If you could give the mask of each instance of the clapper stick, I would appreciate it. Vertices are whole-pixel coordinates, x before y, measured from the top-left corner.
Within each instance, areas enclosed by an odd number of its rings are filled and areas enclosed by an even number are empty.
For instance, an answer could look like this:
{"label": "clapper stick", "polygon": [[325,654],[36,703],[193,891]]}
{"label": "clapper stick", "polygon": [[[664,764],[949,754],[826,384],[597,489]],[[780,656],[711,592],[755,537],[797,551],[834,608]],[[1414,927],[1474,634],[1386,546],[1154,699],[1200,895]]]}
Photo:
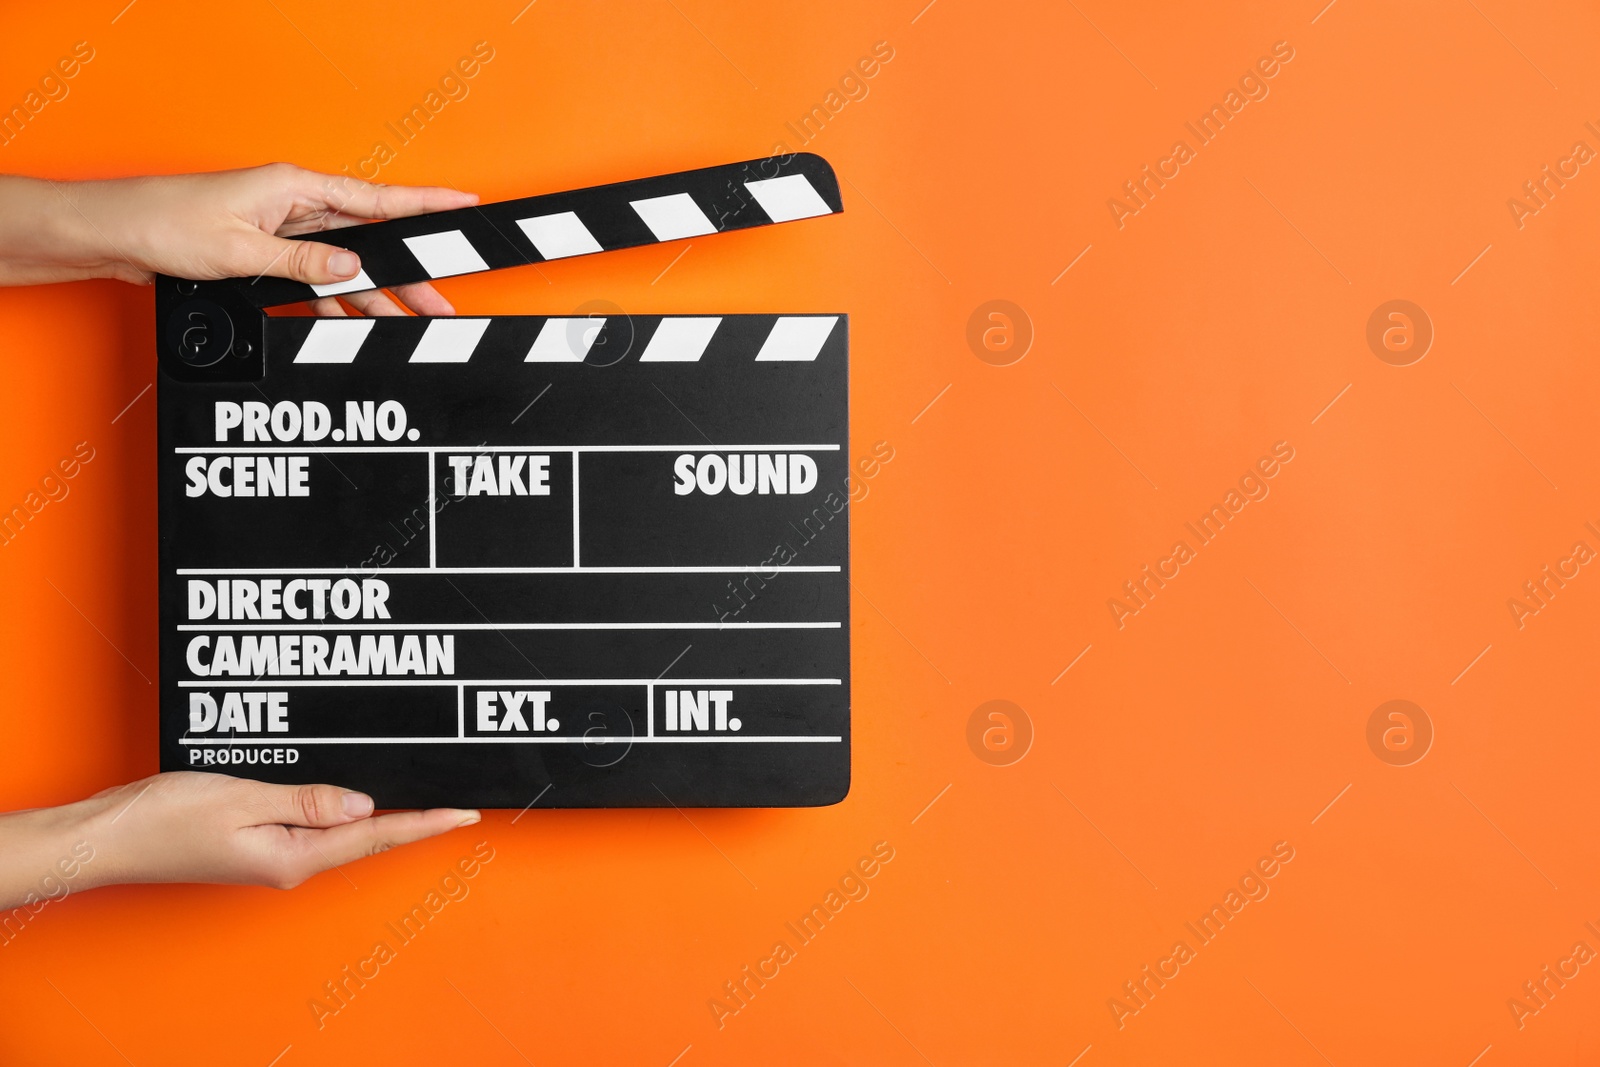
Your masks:
{"label": "clapper stick", "polygon": [[363,270],[351,281],[315,286],[273,277],[195,283],[162,277],[157,282],[158,348],[184,366],[210,367],[234,355],[239,361],[203,377],[215,381],[220,373],[240,381],[259,370],[267,318],[250,310],[383,287],[388,287],[816,217],[843,211],[837,179],[827,162],[811,153],[798,153],[659,176],[297,236],[346,248],[360,256]]}
{"label": "clapper stick", "polygon": [[161,684],[160,740],[162,768],[218,771],[281,782],[332,782],[370,792],[381,807],[806,806],[839,801],[850,783],[848,319],[836,313],[310,318],[265,316],[271,304],[836,213],[842,208],[832,170],[818,157],[794,155],[321,233],[361,254],[364,276],[343,286],[311,287],[272,279],[158,283]]}

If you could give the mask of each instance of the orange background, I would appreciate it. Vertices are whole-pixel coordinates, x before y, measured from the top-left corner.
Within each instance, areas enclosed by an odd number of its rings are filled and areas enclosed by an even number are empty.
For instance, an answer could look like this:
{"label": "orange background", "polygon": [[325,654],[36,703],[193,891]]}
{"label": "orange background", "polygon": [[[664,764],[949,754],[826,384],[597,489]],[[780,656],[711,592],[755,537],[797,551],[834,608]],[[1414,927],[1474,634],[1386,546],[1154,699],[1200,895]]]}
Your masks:
{"label": "orange background", "polygon": [[[448,183],[499,200],[764,155],[881,40],[895,56],[810,142],[841,175],[846,215],[694,242],[641,249],[440,284],[463,311],[563,314],[594,298],[640,313],[848,311],[852,318],[852,452],[886,440],[896,452],[854,509],[854,787],[845,803],[819,810],[490,812],[481,826],[324,874],[298,890],[123,886],[54,903],[0,953],[0,1061],[32,1064],[409,1062],[711,1064],[1435,1064],[1600,1063],[1600,968],[1586,967],[1520,1030],[1506,1002],[1600,923],[1595,642],[1600,584],[1588,566],[1519,631],[1505,603],[1600,521],[1594,346],[1600,179],[1589,165],[1519,230],[1505,203],[1600,121],[1599,15],[1575,2],[1528,9],[1507,0],[1151,5],[662,1],[327,5],[98,2],[8,10],[0,37],[0,104],[15,101],[80,39],[97,55],[0,157],[0,170],[70,178],[219,168],[283,159],[330,171],[354,164],[481,39],[496,57],[380,175],[388,183]],[[83,439],[98,455],[0,557],[0,806],[60,803],[155,771],[156,553],[153,393],[122,411],[155,376],[150,293],[106,283],[0,292],[0,501],[8,510]],[[1295,460],[1121,630],[1105,604],[1281,440]],[[418,939],[319,1029],[309,1003],[481,839],[496,856]],[[1120,1029],[1107,1005],[1280,840],[1295,850],[1270,887]],[[870,887],[720,1029],[708,1004],[880,840],[895,850]],[[1121,230],[1106,204],[1281,40],[1295,58]],[[1425,308],[1437,335],[1424,360],[1396,368],[1367,348],[1367,317],[1395,297]],[[1367,718],[1391,698],[1420,704],[1437,735],[1420,763],[1392,767],[1367,747]],[[996,297],[1024,308],[1036,337],[1020,362],[994,367],[967,346],[968,316]],[[994,767],[968,747],[968,717],[993,698],[1023,707],[1036,736],[1020,762]]]}

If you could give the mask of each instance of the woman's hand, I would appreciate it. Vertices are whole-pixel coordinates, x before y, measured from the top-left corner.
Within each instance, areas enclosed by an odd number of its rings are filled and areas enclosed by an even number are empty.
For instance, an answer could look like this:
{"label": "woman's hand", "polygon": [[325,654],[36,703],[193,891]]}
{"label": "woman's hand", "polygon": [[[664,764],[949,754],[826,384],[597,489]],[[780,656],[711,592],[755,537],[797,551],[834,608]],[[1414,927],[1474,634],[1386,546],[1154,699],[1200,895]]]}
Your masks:
{"label": "woman's hand", "polygon": [[[279,163],[247,169],[200,174],[77,182],[61,182],[0,176],[0,285],[25,285],[106,277],[147,285],[156,273],[197,280],[268,275],[318,285],[350,280],[361,270],[357,255],[329,243],[285,240],[286,236],[340,228],[369,220],[397,218],[476,205],[477,196],[445,188],[381,186]],[[427,283],[396,287],[392,295],[420,315],[450,315],[454,309]],[[367,315],[400,315],[401,307],[380,289],[344,295],[344,301]],[[337,298],[325,297],[311,303],[317,315],[345,315]]]}
{"label": "woman's hand", "polygon": [[43,884],[66,885],[69,891],[120,883],[185,882],[251,884],[290,888],[327,869],[480,821],[479,812],[459,809],[430,809],[373,816],[373,800],[364,794],[328,785],[275,785],[210,773],[169,772],[102,792],[73,805],[0,815],[0,909],[16,907]]}

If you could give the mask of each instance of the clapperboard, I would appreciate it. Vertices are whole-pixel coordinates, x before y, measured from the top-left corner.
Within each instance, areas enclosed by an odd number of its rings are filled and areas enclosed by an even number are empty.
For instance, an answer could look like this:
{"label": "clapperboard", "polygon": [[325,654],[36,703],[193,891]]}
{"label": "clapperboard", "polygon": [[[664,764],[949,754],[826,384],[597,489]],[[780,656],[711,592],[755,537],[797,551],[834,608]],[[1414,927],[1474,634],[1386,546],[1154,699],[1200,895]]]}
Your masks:
{"label": "clapperboard", "polygon": [[261,309],[313,298],[840,213],[837,179],[824,159],[797,154],[308,235],[358,252],[364,272],[349,284],[312,287],[284,280],[158,281],[161,765],[290,783],[330,782],[371,792],[379,806],[798,806],[838,802],[849,787],[848,320],[843,314],[629,315],[344,318],[268,317]]}

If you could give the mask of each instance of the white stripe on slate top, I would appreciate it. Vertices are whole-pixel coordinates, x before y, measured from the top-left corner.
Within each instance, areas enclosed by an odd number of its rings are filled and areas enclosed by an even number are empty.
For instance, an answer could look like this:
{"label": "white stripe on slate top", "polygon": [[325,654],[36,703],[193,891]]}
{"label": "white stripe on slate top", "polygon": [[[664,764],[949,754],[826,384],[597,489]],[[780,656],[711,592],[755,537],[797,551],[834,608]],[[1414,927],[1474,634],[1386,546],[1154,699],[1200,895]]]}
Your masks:
{"label": "white stripe on slate top", "polygon": [[545,260],[549,260],[604,251],[574,212],[569,211],[517,220],[518,224]]}
{"label": "white stripe on slate top", "polygon": [[492,320],[486,318],[438,318],[430,322],[410,358],[410,363],[467,363]]}
{"label": "white stripe on slate top", "polygon": [[716,228],[686,192],[634,201],[629,204],[649,228],[658,242],[716,233]]}
{"label": "white stripe on slate top", "polygon": [[721,321],[721,317],[679,317],[663,319],[640,357],[640,362],[694,362],[700,359]]}
{"label": "white stripe on slate top", "polygon": [[523,362],[583,362],[596,337],[607,321],[604,317],[591,318],[550,318],[546,320]]}
{"label": "white stripe on slate top", "polygon": [[295,356],[294,362],[313,364],[347,364],[353,361],[364,340],[376,324],[376,320],[371,318],[320,318],[315,321],[307,338]]}
{"label": "white stripe on slate top", "polygon": [[802,173],[777,178],[746,182],[746,187],[773,221],[779,223],[829,214],[833,211],[812,186]]}
{"label": "white stripe on slate top", "polygon": [[814,361],[838,321],[838,316],[796,316],[779,318],[756,357],[756,361]]}
{"label": "white stripe on slate top", "polygon": [[323,297],[351,292],[370,290],[376,287],[362,268],[355,277],[347,281],[321,285],[312,285],[311,288],[318,297]]}
{"label": "white stripe on slate top", "polygon": [[404,243],[431,278],[439,278],[490,270],[488,266],[460,229],[405,238]]}

